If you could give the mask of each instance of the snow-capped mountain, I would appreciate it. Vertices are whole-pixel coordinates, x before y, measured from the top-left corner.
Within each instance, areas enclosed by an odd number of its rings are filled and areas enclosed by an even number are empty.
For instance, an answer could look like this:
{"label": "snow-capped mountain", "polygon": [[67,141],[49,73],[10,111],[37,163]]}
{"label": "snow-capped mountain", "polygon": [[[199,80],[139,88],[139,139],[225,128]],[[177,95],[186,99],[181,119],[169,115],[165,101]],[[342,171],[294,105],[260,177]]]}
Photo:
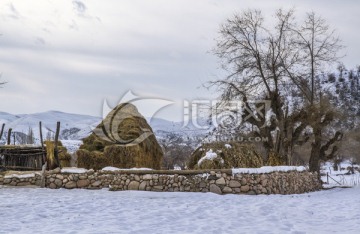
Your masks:
{"label": "snow-capped mountain", "polygon": [[0,112],[0,124],[5,123],[5,127],[4,132],[2,139],[4,140],[8,129],[12,128],[12,131],[17,133],[17,141],[20,141],[21,136],[28,135],[31,128],[36,143],[39,139],[39,122],[42,121],[42,126],[43,138],[45,139],[48,137],[53,137],[56,129],[56,122],[59,121],[61,122],[61,127],[60,134],[59,138],[63,140],[78,140],[83,138],[89,135],[91,131],[101,120],[99,117],[95,117],[86,115],[71,114],[57,111],[48,111],[48,112],[29,114],[14,115],[4,112]]}
{"label": "snow-capped mountain", "polygon": [[[60,140],[80,140],[88,136],[95,127],[101,122],[101,118],[87,115],[71,114],[58,111],[49,111],[45,112],[32,114],[26,114],[14,115],[4,112],[0,112],[0,125],[5,124],[4,133],[2,137],[2,142],[5,141],[8,129],[12,128],[12,132],[16,132],[16,142],[20,142],[22,137],[23,138],[27,136],[31,128],[34,137],[35,143],[39,143],[39,122],[42,121],[42,126],[43,138],[54,137],[56,126],[56,122],[60,120],[61,126],[60,134],[59,136]],[[185,138],[193,138],[205,135],[208,130],[198,130],[192,123],[184,126],[183,122],[174,122],[159,118],[146,118],[152,128],[157,138],[166,138],[170,133],[179,135]]]}

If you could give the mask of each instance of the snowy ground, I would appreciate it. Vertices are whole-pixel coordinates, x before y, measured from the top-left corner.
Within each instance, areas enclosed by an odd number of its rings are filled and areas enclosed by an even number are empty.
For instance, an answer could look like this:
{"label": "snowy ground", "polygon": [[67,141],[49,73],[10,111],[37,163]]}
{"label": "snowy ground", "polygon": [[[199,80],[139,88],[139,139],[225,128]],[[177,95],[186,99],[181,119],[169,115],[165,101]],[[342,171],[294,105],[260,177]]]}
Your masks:
{"label": "snowy ground", "polygon": [[330,190],[298,195],[260,195],[256,196],[238,195],[218,195],[210,193],[162,193],[133,191],[113,192],[105,190],[55,190],[35,188],[0,188],[0,233],[182,233],[293,233],[359,233],[360,225],[360,187],[343,189],[339,188]]}
{"label": "snowy ground", "polygon": [[[355,168],[359,168],[359,165],[350,165],[352,164],[346,161],[340,164],[339,168],[344,168],[337,171],[334,171],[333,167],[333,163],[329,162],[326,162],[326,163],[322,165],[321,172],[323,175],[321,178],[324,183],[324,187],[345,186],[359,186],[360,184],[360,173],[359,171],[355,169],[353,174],[348,174],[349,170],[345,169],[350,166],[354,166]],[[328,178],[326,175],[327,173],[329,176]]]}

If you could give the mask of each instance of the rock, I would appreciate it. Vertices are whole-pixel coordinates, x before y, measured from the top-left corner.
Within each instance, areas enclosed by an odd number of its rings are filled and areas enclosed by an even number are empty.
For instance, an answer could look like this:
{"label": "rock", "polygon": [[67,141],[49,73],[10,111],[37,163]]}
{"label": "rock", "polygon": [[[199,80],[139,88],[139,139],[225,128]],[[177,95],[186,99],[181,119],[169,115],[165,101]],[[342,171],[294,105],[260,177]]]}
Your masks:
{"label": "rock", "polygon": [[70,189],[76,188],[77,186],[76,182],[74,181],[69,181],[69,182],[65,184],[65,188]]}
{"label": "rock", "polygon": [[206,187],[206,183],[203,181],[201,181],[199,185],[200,188],[205,188]]}
{"label": "rock", "polygon": [[147,174],[143,175],[143,180],[152,180],[152,175],[150,174]]}
{"label": "rock", "polygon": [[241,186],[240,190],[242,191],[240,192],[248,192],[250,190],[250,186],[248,185],[244,185],[246,186]]}
{"label": "rock", "polygon": [[269,180],[265,179],[261,181],[261,185],[264,187],[267,185],[268,181]]}
{"label": "rock", "polygon": [[231,188],[226,186],[226,187],[223,188],[222,192],[225,193],[232,193],[232,189]]}
{"label": "rock", "polygon": [[267,189],[266,188],[262,188],[261,192],[265,194],[267,194]]}
{"label": "rock", "polygon": [[86,175],[82,175],[78,177],[80,178],[78,179],[83,180],[87,179],[87,176]]}
{"label": "rock", "polygon": [[52,189],[56,189],[57,187],[55,183],[50,183],[49,188]]}
{"label": "rock", "polygon": [[226,185],[226,182],[224,178],[222,176],[220,179],[216,180],[215,184],[216,183],[218,185]]}
{"label": "rock", "polygon": [[128,186],[128,190],[139,190],[139,185],[141,184],[137,181],[131,181]]}
{"label": "rock", "polygon": [[5,178],[7,179],[4,179],[3,183],[5,184],[9,184],[11,181],[11,179],[9,178]]}
{"label": "rock", "polygon": [[252,190],[248,192],[247,195],[256,195],[256,192]]}
{"label": "rock", "polygon": [[57,174],[61,173],[61,169],[58,167],[59,168],[54,168],[56,169],[52,170],[52,174]]}
{"label": "rock", "polygon": [[243,186],[247,184],[247,182],[246,178],[242,178],[241,181],[241,185]]}
{"label": "rock", "polygon": [[210,192],[221,195],[222,193],[221,189],[216,185],[215,184],[211,184],[210,187]]}
{"label": "rock", "polygon": [[62,185],[62,180],[58,179],[54,179],[56,180],[54,182],[57,187],[61,187]]}
{"label": "rock", "polygon": [[21,182],[16,185],[18,186],[28,186],[31,184],[28,182]]}
{"label": "rock", "polygon": [[240,188],[235,188],[233,189],[235,193],[240,193],[241,189],[240,191]]}
{"label": "rock", "polygon": [[64,176],[60,174],[55,176],[57,177],[55,178],[62,180],[64,179]]}
{"label": "rock", "polygon": [[234,180],[230,180],[229,185],[229,187],[233,188],[237,188],[241,187],[241,185],[239,181]]}
{"label": "rock", "polygon": [[154,186],[153,189],[155,191],[163,191],[163,186],[159,186],[158,184],[158,186]]}
{"label": "rock", "polygon": [[142,181],[144,182],[141,182],[139,186],[139,190],[145,191],[146,189],[147,182],[146,181]]}
{"label": "rock", "polygon": [[140,181],[140,179],[139,175],[135,175],[134,178],[136,181]]}
{"label": "rock", "polygon": [[92,183],[92,186],[94,187],[98,187],[103,183],[101,181],[96,181]]}
{"label": "rock", "polygon": [[82,180],[78,180],[77,182],[77,186],[78,188],[82,188],[87,187],[90,183],[90,181],[86,179]]}

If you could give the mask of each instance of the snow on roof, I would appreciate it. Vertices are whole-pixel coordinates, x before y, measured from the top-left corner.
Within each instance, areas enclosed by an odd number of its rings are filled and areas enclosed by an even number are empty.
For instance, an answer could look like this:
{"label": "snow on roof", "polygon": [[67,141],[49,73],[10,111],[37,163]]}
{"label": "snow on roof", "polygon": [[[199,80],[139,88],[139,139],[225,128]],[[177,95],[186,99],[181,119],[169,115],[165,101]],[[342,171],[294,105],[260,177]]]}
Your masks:
{"label": "snow on roof", "polygon": [[307,170],[306,167],[302,166],[263,166],[265,167],[257,168],[236,168],[232,169],[232,173],[235,174],[247,173],[254,174],[268,173],[275,172],[280,172],[297,171],[302,172],[300,171],[305,171]]}

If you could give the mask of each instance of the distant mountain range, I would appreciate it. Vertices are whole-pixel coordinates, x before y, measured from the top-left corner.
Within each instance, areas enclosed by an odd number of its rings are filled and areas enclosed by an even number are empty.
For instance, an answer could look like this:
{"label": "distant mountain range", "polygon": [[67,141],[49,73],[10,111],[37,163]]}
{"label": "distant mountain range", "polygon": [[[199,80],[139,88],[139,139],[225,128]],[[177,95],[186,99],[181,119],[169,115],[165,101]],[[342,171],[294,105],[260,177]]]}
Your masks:
{"label": "distant mountain range", "polygon": [[[5,122],[5,129],[1,140],[4,144],[6,138],[8,129],[12,128],[12,132],[16,132],[16,141],[18,142],[29,133],[29,129],[32,129],[36,144],[39,141],[39,122],[42,121],[42,130],[44,139],[49,136],[53,137],[55,133],[57,120],[61,122],[61,128],[59,136],[60,140],[80,140],[90,135],[92,130],[101,122],[101,118],[87,115],[74,114],[57,111],[49,111],[45,112],[32,114],[23,114],[15,115],[4,112],[0,112],[0,126]],[[174,122],[158,118],[146,118],[158,138],[165,138],[168,134],[173,133],[189,138],[206,134],[206,130],[198,130],[192,125],[184,127],[182,122]]]}

